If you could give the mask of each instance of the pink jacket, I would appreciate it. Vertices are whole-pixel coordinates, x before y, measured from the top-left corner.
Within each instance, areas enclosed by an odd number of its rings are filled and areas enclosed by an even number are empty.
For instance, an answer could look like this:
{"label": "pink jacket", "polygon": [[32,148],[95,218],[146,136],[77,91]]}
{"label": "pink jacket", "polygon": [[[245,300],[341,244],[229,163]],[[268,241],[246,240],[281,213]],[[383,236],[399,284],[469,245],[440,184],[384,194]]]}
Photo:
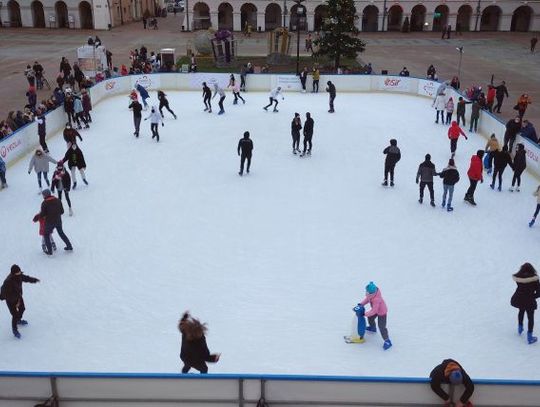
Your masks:
{"label": "pink jacket", "polygon": [[378,290],[373,294],[367,294],[364,300],[359,303],[362,305],[366,305],[369,301],[371,308],[369,311],[365,312],[365,316],[367,317],[379,315],[383,316],[387,314],[388,310],[384,300],[381,293],[380,289],[376,289]]}

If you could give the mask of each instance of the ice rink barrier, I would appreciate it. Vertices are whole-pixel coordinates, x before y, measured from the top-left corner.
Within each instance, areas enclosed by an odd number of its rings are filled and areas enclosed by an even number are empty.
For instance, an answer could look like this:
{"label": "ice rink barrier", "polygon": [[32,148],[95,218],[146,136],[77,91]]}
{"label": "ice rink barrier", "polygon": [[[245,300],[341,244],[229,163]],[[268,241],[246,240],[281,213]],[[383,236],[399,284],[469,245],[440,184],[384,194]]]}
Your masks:
{"label": "ice rink barrier", "polygon": [[[160,73],[156,74],[132,75],[108,79],[93,86],[90,90],[93,106],[97,105],[104,99],[115,96],[125,95],[128,104],[127,96],[138,82],[151,91],[161,90],[170,91],[201,91],[203,82],[207,82],[212,89],[212,83],[218,83],[224,88],[228,85],[230,73]],[[386,92],[420,96],[433,99],[440,85],[439,82],[418,78],[410,77],[371,75],[358,75],[320,75],[320,92],[324,93],[327,81],[331,80],[337,88],[336,106],[339,106],[339,94],[349,92]],[[0,155],[8,165],[23,157],[38,146],[37,123],[33,122],[21,128],[8,137],[0,141]],[[249,74],[246,79],[248,91],[267,92],[280,85],[284,92],[301,92],[300,78],[292,74]],[[493,132],[502,143],[505,130],[505,123],[487,111],[481,111],[479,123],[479,133],[487,139]],[[523,142],[527,151],[527,170],[540,178],[540,148],[535,144],[518,136],[517,142]],[[63,129],[67,120],[66,115],[61,107],[46,114],[48,135],[54,135]],[[449,87],[446,93],[453,95],[455,104],[460,94]],[[466,118],[468,124],[470,115],[470,105],[467,105]],[[311,89],[312,79],[308,75],[307,89]],[[238,81],[240,75],[235,74]],[[406,105],[402,108],[406,113]],[[358,109],[363,109],[359,104]],[[432,116],[435,117],[435,109]]]}
{"label": "ice rink barrier", "polygon": [[[333,406],[359,406],[414,407],[441,406],[441,401],[431,391],[428,378],[414,378],[281,375],[189,374],[99,373],[0,372],[0,406],[5,407],[30,407],[55,395],[59,401],[59,407],[102,407],[106,406],[125,407],[137,406],[158,407],[184,406],[189,407],[255,407],[260,397],[264,397],[270,406]],[[498,380],[488,380],[476,379],[473,400],[475,406],[510,407],[540,406],[540,381]],[[455,399],[459,398],[463,388],[455,388]]]}

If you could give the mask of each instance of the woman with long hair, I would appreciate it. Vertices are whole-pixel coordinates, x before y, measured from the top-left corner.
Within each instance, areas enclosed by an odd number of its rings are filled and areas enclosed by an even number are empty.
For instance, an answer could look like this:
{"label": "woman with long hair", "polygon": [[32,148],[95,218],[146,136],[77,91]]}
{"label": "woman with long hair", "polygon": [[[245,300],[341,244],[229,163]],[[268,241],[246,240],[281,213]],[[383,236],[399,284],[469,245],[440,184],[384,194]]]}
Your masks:
{"label": "woman with long hair", "polygon": [[537,308],[536,298],[540,297],[540,286],[539,277],[533,266],[529,263],[524,263],[520,268],[518,272],[513,275],[513,279],[517,283],[517,287],[511,299],[511,305],[519,309],[518,316],[518,333],[520,336],[523,331],[523,323],[525,312],[527,315],[528,322],[527,339],[528,343],[531,344],[537,342],[537,337],[533,336],[534,320],[534,312]]}
{"label": "woman with long hair", "polygon": [[182,369],[182,373],[188,373],[191,368],[198,370],[201,374],[205,374],[209,371],[206,362],[214,363],[219,362],[220,354],[210,354],[206,341],[205,334],[207,330],[206,324],[200,322],[199,320],[195,319],[186,311],[179,322],[178,328],[181,333],[182,337],[180,358],[184,364]]}

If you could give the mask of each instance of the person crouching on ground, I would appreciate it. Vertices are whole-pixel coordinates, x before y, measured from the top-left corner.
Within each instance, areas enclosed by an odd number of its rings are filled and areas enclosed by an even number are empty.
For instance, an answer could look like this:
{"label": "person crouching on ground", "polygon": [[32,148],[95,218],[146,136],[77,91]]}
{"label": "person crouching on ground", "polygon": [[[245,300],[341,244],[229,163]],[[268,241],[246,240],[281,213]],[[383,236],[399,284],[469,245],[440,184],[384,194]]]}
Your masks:
{"label": "person crouching on ground", "polygon": [[[430,374],[431,384],[431,388],[440,398],[444,400],[446,406],[452,405],[456,407],[472,407],[472,403],[469,401],[474,391],[474,384],[468,375],[458,362],[452,359],[445,359],[442,363],[435,367]],[[454,403],[448,393],[443,390],[441,386],[442,383],[453,385],[463,384],[465,386],[465,390],[459,400]]]}
{"label": "person crouching on ground", "polygon": [[207,330],[206,324],[201,323],[199,320],[195,319],[186,311],[179,322],[178,328],[181,333],[182,337],[180,358],[184,364],[182,371],[183,374],[187,374],[192,367],[204,375],[209,371],[206,362],[217,363],[220,358],[220,354],[210,354],[206,341],[205,334]]}

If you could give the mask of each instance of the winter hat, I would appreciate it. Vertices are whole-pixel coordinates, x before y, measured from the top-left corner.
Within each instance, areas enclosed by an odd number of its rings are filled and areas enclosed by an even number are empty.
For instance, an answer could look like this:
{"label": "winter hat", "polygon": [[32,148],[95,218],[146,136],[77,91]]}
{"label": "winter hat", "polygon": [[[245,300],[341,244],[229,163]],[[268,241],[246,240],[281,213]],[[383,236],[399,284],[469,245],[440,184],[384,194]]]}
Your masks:
{"label": "winter hat", "polygon": [[450,383],[455,385],[457,384],[461,384],[463,380],[463,376],[461,370],[453,370],[450,374],[448,378],[449,378]]}
{"label": "winter hat", "polygon": [[431,159],[431,155],[430,154],[426,154],[425,156],[425,160],[429,161]]}
{"label": "winter hat", "polygon": [[450,158],[452,159],[449,159],[449,163],[448,161],[449,166],[455,166],[455,162],[454,159]]}
{"label": "winter hat", "polygon": [[59,160],[57,163],[57,168],[63,168],[64,162],[63,164],[63,160]]}
{"label": "winter hat", "polygon": [[377,290],[377,286],[371,281],[366,287],[366,292],[369,294],[374,294]]}
{"label": "winter hat", "polygon": [[397,140],[395,139],[391,139],[390,141],[390,145],[395,146],[397,145]]}
{"label": "winter hat", "polygon": [[14,263],[11,267],[11,274],[13,275],[18,273],[22,271],[21,270],[19,266],[15,264]]}
{"label": "winter hat", "polygon": [[42,192],[43,197],[46,198],[50,196],[51,196],[51,192],[50,189],[44,189]]}

